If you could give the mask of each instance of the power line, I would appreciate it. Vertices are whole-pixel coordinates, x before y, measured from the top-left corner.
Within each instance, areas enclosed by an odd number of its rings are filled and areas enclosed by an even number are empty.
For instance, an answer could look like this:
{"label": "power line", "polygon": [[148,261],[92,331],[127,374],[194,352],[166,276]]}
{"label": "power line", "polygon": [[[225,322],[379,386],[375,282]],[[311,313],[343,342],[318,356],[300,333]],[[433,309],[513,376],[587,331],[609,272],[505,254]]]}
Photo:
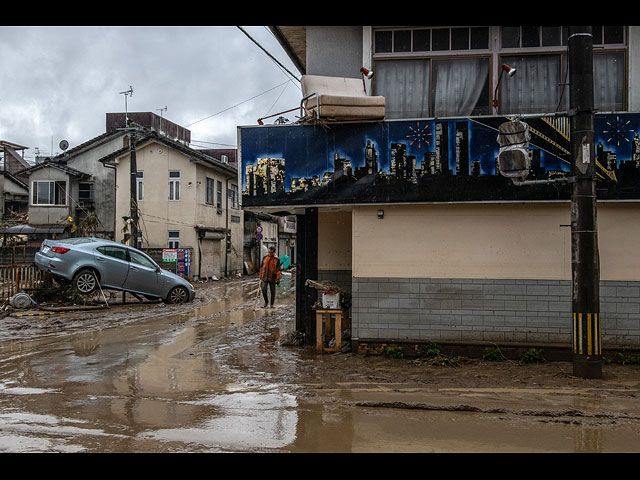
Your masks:
{"label": "power line", "polygon": [[281,63],[274,57],[263,47],[245,31],[242,27],[238,26],[236,27],[241,31],[252,41],[262,50],[275,62],[282,68],[290,75],[299,82],[301,81]]}
{"label": "power line", "polygon": [[231,147],[236,148],[237,146],[238,145],[232,144],[227,144],[216,142],[211,142],[196,140],[191,140],[191,143],[194,144],[203,144],[218,145]]}
{"label": "power line", "polygon": [[185,127],[189,127],[195,124],[208,119],[225,112],[238,106],[254,99],[286,84],[292,80],[288,80],[280,84],[267,90],[248,99],[238,103],[221,111],[189,124]]}

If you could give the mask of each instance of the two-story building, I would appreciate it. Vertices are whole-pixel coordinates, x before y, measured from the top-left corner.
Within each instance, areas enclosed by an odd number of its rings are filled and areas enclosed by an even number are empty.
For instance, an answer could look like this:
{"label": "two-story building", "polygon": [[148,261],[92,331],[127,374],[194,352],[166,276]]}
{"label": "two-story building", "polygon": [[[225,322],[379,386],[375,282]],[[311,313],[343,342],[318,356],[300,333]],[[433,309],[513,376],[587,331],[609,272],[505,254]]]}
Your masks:
{"label": "two-story building", "polygon": [[[237,177],[237,169],[227,162],[193,149],[184,142],[174,140],[153,130],[143,129],[135,133],[136,190],[133,194],[138,211],[138,226],[143,248],[172,249],[187,249],[191,251],[190,276],[203,279],[223,277],[242,274],[243,264],[243,213],[240,207]],[[131,151],[129,145],[101,159],[104,166],[115,170],[115,216],[116,220],[115,241],[125,241],[125,234],[130,232],[128,221],[131,217],[132,193],[130,188],[131,170]]]}
{"label": "two-story building", "polygon": [[[528,181],[570,178],[572,168],[569,107],[567,27],[525,26],[380,27],[372,26],[270,26],[302,75],[303,118],[294,124],[239,127],[239,142],[244,209],[297,216],[297,325],[313,343],[315,328],[312,307],[318,293],[303,284],[307,279],[334,280],[352,292],[351,331],[353,348],[362,352],[374,344],[437,342],[518,345],[572,345],[571,185],[559,183],[519,186],[497,171],[499,125],[518,117],[530,126]],[[640,28],[631,26],[593,27],[593,64],[598,231],[600,264],[600,316],[603,347],[640,347],[640,258],[635,243],[640,231]]]}
{"label": "two-story building", "polygon": [[13,214],[22,214],[28,212],[28,198],[29,190],[27,184],[15,174],[31,166],[24,158],[24,151],[28,148],[11,142],[0,140],[0,161],[2,165],[1,170],[3,177],[0,182],[0,208],[4,219],[8,218]]}

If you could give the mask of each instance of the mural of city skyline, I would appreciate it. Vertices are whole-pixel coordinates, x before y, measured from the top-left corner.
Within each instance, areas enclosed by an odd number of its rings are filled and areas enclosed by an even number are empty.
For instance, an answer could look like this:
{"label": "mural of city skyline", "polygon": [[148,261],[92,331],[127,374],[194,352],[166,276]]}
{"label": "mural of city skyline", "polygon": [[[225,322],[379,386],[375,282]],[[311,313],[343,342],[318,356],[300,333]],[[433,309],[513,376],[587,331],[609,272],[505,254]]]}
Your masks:
{"label": "mural of city skyline", "polygon": [[[497,139],[499,125],[512,119],[505,117],[464,118],[321,125],[281,125],[270,127],[240,127],[242,201],[245,206],[297,205],[351,203],[427,202],[570,199],[571,186],[561,184],[538,184],[534,186],[517,186],[498,173],[496,160],[500,149]],[[597,187],[599,199],[640,199],[640,114],[608,114],[595,116],[595,132]],[[529,151],[531,163],[528,180],[539,180],[571,176],[570,145],[570,119],[552,116],[524,119],[530,128],[531,136]]]}

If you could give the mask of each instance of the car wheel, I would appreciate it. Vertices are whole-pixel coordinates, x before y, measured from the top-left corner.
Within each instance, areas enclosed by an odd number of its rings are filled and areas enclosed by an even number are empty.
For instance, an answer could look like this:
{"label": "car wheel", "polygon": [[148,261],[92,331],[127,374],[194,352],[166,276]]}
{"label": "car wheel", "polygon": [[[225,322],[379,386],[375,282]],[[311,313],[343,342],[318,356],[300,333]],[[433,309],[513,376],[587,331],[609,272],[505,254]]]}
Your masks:
{"label": "car wheel", "polygon": [[91,270],[85,269],[77,273],[73,280],[73,284],[76,289],[82,294],[90,294],[94,292],[98,287],[98,281],[94,273]]}
{"label": "car wheel", "polygon": [[169,293],[167,297],[167,303],[173,304],[177,304],[186,302],[189,298],[189,294],[186,288],[181,286],[173,288]]}

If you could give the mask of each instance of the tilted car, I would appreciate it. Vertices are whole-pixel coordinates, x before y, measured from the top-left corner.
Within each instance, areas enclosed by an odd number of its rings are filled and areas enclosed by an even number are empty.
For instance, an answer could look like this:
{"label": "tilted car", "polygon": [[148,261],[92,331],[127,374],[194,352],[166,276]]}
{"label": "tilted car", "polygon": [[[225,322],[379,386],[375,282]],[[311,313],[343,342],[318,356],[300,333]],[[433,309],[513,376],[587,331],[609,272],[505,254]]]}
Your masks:
{"label": "tilted car", "polygon": [[61,240],[44,240],[39,251],[35,255],[35,263],[38,268],[52,274],[55,278],[72,283],[79,292],[85,294],[93,293],[99,288],[120,290],[142,295],[148,298],[161,299],[168,303],[180,303],[192,301],[195,296],[194,286],[184,278],[163,269],[146,254],[132,247],[111,241],[95,238],[70,238]]}

